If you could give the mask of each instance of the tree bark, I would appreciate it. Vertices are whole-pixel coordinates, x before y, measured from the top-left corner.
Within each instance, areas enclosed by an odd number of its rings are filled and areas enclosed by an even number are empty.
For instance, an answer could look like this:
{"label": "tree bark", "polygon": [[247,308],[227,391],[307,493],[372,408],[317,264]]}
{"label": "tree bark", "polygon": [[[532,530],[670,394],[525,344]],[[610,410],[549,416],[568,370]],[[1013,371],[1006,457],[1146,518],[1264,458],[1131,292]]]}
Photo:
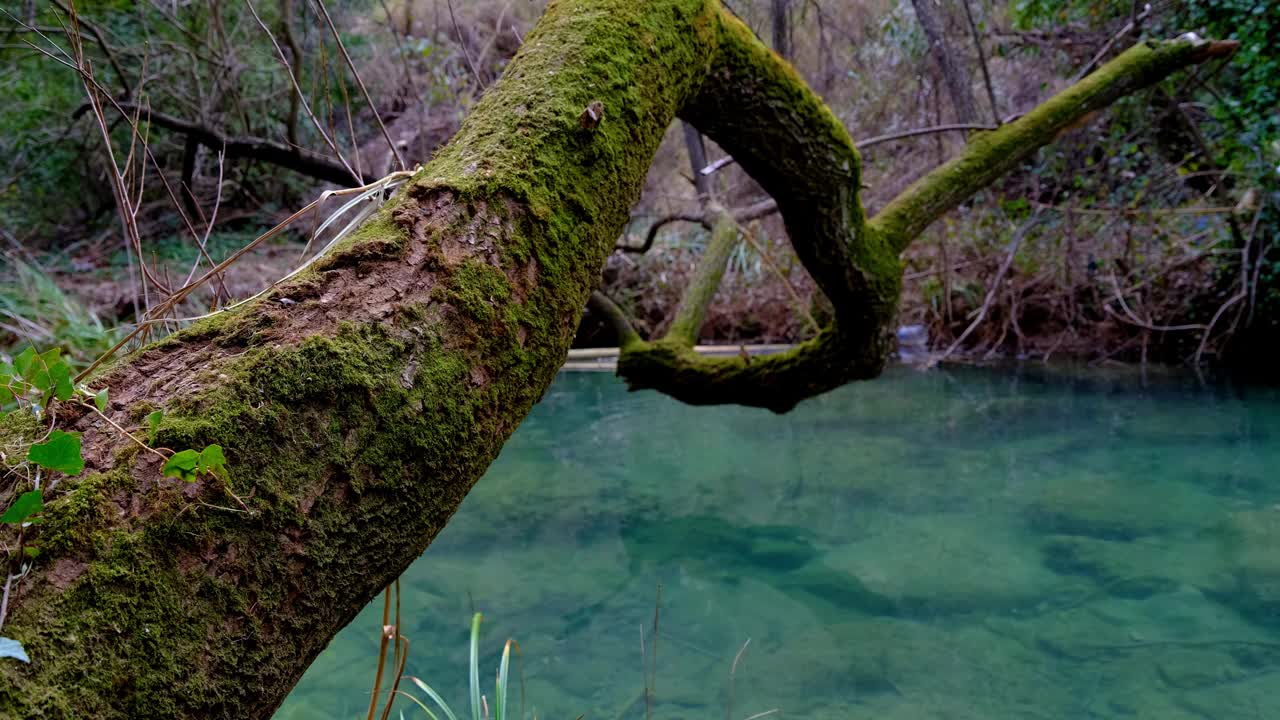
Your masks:
{"label": "tree bark", "polygon": [[[359,231],[316,266],[248,308],[205,320],[120,362],[88,384],[110,389],[109,418],[135,430],[153,409],[165,411],[153,444],[174,449],[224,446],[234,488],[252,512],[240,510],[217,480],[186,484],[161,476],[157,460],[105,424],[71,406],[57,409],[59,428],[84,432],[85,473],[62,480],[33,539],[43,552],[31,573],[17,585],[3,633],[22,642],[33,662],[0,661],[0,718],[268,718],[329,639],[425,549],[557,373],[583,307],[641,189],[649,164],[668,125],[701,85],[712,53],[719,8],[706,0],[586,0],[553,3],[501,81],[484,96],[453,141]],[[579,118],[597,100],[604,118],[591,128]]]}
{"label": "tree bark", "polygon": [[779,56],[787,60],[791,60],[791,53],[789,11],[790,0],[772,0],[772,29],[773,47]]}
{"label": "tree bark", "polygon": [[915,13],[941,71],[945,83],[951,96],[958,123],[978,123],[976,103],[968,76],[957,60],[955,52],[947,41],[943,25],[932,4],[935,0],[911,0]]}
{"label": "tree bark", "polygon": [[[327,641],[426,548],[551,381],[564,357],[581,311],[641,189],[651,159],[670,121],[683,116],[731,153],[776,197],[799,255],[837,309],[837,325],[788,358],[711,368],[689,362],[679,344],[656,347],[625,335],[649,385],[691,401],[747,402],[761,392],[777,410],[822,387],[879,372],[886,348],[882,331],[896,304],[901,277],[897,255],[923,226],[1099,103],[1211,55],[1212,43],[1166,43],[1122,57],[1076,94],[990,136],[979,150],[942,168],[868,222],[858,200],[859,158],[842,126],[784,63],[713,0],[563,0],[551,4],[500,81],[484,95],[455,138],[366,224],[321,261],[254,304],[213,317],[133,354],[87,382],[111,390],[106,415],[120,427],[138,430],[149,412],[164,410],[152,444],[177,450],[221,443],[229,462],[230,485],[206,478],[187,485],[161,476],[159,459],[78,406],[56,407],[58,427],[82,432],[86,470],[60,482],[32,536],[41,556],[13,595],[3,634],[24,644],[33,662],[0,661],[0,716],[19,718],[268,718]],[[0,443],[7,446],[37,431],[0,422]],[[10,473],[0,498],[27,489]],[[684,326],[695,325],[700,309],[690,307]],[[807,382],[797,372],[830,374]]]}

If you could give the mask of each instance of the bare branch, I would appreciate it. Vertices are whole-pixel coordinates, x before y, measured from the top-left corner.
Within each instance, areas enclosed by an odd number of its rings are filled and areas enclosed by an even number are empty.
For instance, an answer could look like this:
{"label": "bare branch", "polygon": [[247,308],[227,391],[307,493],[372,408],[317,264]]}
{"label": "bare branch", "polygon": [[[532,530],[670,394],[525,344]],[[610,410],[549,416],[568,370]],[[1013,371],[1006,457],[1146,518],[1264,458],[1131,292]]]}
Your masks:
{"label": "bare branch", "polygon": [[1000,287],[1016,256],[1017,251],[1028,233],[1039,221],[1038,215],[1034,215],[1016,231],[1007,248],[1005,257],[993,280],[982,305],[971,323],[959,337],[942,353],[937,357],[930,360],[929,365],[935,365],[944,361],[958,349],[975,329],[983,322]]}
{"label": "bare branch", "polygon": [[[258,137],[224,135],[218,130],[151,109],[146,116],[150,123],[161,128],[186,135],[212,150],[224,152],[227,159],[249,158],[280,166],[317,179],[344,186],[351,186],[353,177],[351,168],[345,164],[313,151]],[[135,111],[140,107],[132,102],[117,103],[117,109],[123,112]],[[376,177],[367,176],[354,178],[361,184],[372,182]],[[83,105],[77,114],[88,107]]]}
{"label": "bare branch", "polygon": [[256,11],[251,0],[245,0],[246,6],[262,30],[268,37],[275,48],[278,56],[294,89],[301,101],[302,106],[323,140],[357,184],[363,183],[363,177],[349,165],[334,141],[313,112],[302,91],[293,73],[289,62],[274,35],[263,21]]}
{"label": "bare branch", "polygon": [[450,17],[459,45],[467,65],[476,81],[479,90],[484,90],[486,86],[476,67],[472,61],[466,46],[466,42],[456,18],[452,2],[452,0],[447,0],[447,4]]}
{"label": "bare branch", "polygon": [[329,28],[342,55],[369,107],[381,132],[401,171],[408,168],[396,145],[393,141],[354,63],[347,50],[335,25],[322,0],[313,0],[322,14]]}

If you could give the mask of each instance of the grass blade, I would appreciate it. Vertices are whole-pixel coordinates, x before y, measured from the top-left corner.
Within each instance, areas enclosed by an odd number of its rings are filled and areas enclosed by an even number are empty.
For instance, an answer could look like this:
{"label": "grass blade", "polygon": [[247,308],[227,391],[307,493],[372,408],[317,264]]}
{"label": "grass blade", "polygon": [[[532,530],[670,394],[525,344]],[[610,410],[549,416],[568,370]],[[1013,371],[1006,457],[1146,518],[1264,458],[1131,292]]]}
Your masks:
{"label": "grass blade", "polygon": [[509,639],[505,645],[497,677],[497,683],[495,697],[496,709],[495,720],[506,720],[507,712],[507,695],[508,689],[510,652],[513,641]]}
{"label": "grass blade", "polygon": [[[399,695],[407,698],[421,708],[428,716],[432,720],[439,720],[439,719],[426,704],[413,695],[403,691],[397,691]],[[422,686],[421,682],[415,678],[409,678],[412,680],[419,683],[420,687]],[[400,718],[404,717],[403,711],[400,711]]]}
{"label": "grass blade", "polygon": [[[410,680],[433,700],[446,716],[448,720],[457,720],[457,717],[449,706],[437,692],[419,678],[410,676]],[[431,715],[433,720],[438,720],[435,715],[428,711]]]}
{"label": "grass blade", "polygon": [[476,612],[473,617],[471,633],[470,658],[470,685],[472,720],[481,720],[481,709],[478,658],[479,632],[483,614]]}

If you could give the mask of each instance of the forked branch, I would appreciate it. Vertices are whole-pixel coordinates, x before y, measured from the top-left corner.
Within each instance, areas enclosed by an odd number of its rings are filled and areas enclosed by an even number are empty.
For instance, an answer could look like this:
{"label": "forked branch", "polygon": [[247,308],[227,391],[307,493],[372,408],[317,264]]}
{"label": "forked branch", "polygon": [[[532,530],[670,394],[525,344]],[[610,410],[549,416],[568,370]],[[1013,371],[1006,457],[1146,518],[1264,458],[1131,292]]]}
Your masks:
{"label": "forked branch", "polygon": [[[680,114],[723,148],[775,198],[799,258],[836,310],[833,322],[816,337],[785,353],[759,358],[703,358],[690,349],[696,341],[683,326],[679,335],[623,348],[618,370],[632,389],[656,389],[691,404],[745,404],[785,412],[803,400],[851,381],[877,376],[886,362],[901,286],[900,253],[934,221],[1018,165],[1081,118],[1184,67],[1234,53],[1235,43],[1202,41],[1194,37],[1138,45],[1018,119],[995,130],[975,135],[963,153],[910,186],[873,218],[866,219],[860,201],[860,156],[846,130],[789,66],[767,50],[742,23],[722,11],[712,78]],[[681,305],[704,306],[710,297],[700,275]]]}

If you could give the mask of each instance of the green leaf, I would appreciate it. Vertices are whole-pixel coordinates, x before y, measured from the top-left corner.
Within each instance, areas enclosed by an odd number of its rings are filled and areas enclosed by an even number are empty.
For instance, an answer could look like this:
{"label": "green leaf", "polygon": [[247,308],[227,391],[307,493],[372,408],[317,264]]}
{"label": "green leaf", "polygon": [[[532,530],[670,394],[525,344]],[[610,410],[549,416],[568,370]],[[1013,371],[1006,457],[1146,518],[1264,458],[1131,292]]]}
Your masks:
{"label": "green leaf", "polygon": [[55,430],[50,433],[49,439],[45,442],[32,445],[28,453],[28,460],[47,469],[60,471],[72,476],[80,474],[83,470],[84,464],[81,454],[81,441],[79,433],[70,433],[59,430]]}
{"label": "green leaf", "polygon": [[21,643],[10,638],[0,637],[0,658],[13,658],[29,664],[30,660]]}
{"label": "green leaf", "polygon": [[43,510],[43,499],[42,492],[38,490],[33,490],[24,493],[18,497],[0,518],[0,522],[13,524],[22,522],[32,515]]}
{"label": "green leaf", "polygon": [[30,379],[30,384],[43,393],[49,391],[52,386],[52,378],[48,370],[42,367],[38,367],[33,369],[32,377]]}
{"label": "green leaf", "polygon": [[200,462],[200,453],[192,449],[188,449],[177,453],[170,458],[163,467],[162,472],[164,476],[178,478],[188,482],[193,482],[197,479]]}
{"label": "green leaf", "polygon": [[49,366],[49,371],[52,378],[56,397],[60,400],[65,401],[70,399],[74,393],[74,386],[72,381],[70,368],[65,361],[60,360]]}
{"label": "green leaf", "polygon": [[104,388],[94,395],[94,402],[99,412],[104,412],[108,404],[108,389]]}
{"label": "green leaf", "polygon": [[13,366],[19,376],[27,377],[32,365],[37,356],[34,348],[29,347],[14,358]]}
{"label": "green leaf", "polygon": [[0,407],[7,405],[15,400],[16,396],[11,389],[7,387],[7,383],[0,382]]}
{"label": "green leaf", "polygon": [[149,440],[154,442],[157,430],[163,418],[163,411],[157,410],[147,415],[148,431]]}
{"label": "green leaf", "polygon": [[200,454],[197,472],[201,473],[208,472],[224,479],[227,479],[227,472],[225,468],[226,462],[226,458],[220,445],[214,444],[206,447]]}

